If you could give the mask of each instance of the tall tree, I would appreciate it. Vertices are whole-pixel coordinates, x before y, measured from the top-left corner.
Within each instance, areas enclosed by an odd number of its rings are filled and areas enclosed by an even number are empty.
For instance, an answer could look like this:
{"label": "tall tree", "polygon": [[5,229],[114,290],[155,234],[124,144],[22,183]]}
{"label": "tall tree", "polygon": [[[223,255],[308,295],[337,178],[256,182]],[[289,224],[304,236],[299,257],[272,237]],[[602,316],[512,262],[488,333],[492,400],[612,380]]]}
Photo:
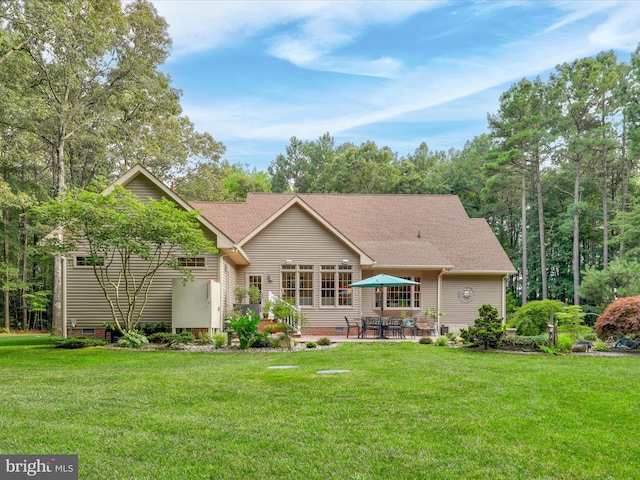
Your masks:
{"label": "tall tree", "polygon": [[572,261],[574,304],[580,305],[579,289],[580,277],[580,212],[585,210],[585,204],[581,202],[581,182],[589,167],[593,165],[593,152],[595,143],[598,139],[596,133],[599,122],[597,115],[597,107],[600,97],[597,85],[602,72],[599,64],[594,58],[585,58],[561,65],[550,76],[553,100],[557,102],[556,118],[554,120],[555,131],[557,135],[557,159],[568,163],[573,171],[573,204],[571,208],[573,223],[573,244]]}
{"label": "tall tree", "polygon": [[289,192],[310,193],[322,188],[317,182],[318,177],[329,162],[333,159],[335,152],[335,141],[329,133],[325,133],[315,141],[303,141],[295,137],[291,137],[290,143],[286,148],[285,155],[281,154],[268,166],[268,171],[271,176],[272,191],[277,192]]}
{"label": "tall tree", "polygon": [[324,167],[317,179],[314,190],[321,193],[349,193],[376,194],[393,193],[397,180],[397,170],[394,164],[397,155],[387,147],[380,148],[373,142],[369,141],[364,143],[359,147],[349,143],[345,143],[337,148],[334,156]]}
{"label": "tall tree", "polygon": [[[166,180],[176,167],[185,164],[188,157],[217,161],[223,147],[209,135],[198,133],[188,118],[183,116],[179,102],[180,92],[170,86],[170,78],[157,70],[168,56],[171,43],[166,22],[147,0],[135,0],[122,7],[118,0],[69,0],[61,3],[39,0],[8,0],[0,4],[0,15],[4,29],[0,38],[0,129],[15,136],[15,132],[29,133],[39,140],[41,158],[46,159],[47,169],[35,174],[49,173],[52,182],[51,195],[62,195],[68,186],[86,187],[97,177],[118,175],[138,161],[144,161],[155,174]],[[55,261],[54,326],[59,330],[61,300],[60,281],[60,261]]]}
{"label": "tall tree", "polygon": [[500,97],[500,106],[497,114],[487,116],[492,135],[498,141],[495,162],[488,165],[489,171],[496,170],[504,172],[505,168],[515,168],[520,177],[521,217],[522,293],[522,305],[526,304],[528,292],[527,219],[527,179],[530,175],[534,179],[538,214],[538,223],[540,255],[539,256],[543,299],[547,299],[547,282],[543,201],[541,185],[541,167],[543,160],[542,150],[548,139],[544,118],[545,112],[545,87],[539,78],[533,82],[524,79],[515,84]]}

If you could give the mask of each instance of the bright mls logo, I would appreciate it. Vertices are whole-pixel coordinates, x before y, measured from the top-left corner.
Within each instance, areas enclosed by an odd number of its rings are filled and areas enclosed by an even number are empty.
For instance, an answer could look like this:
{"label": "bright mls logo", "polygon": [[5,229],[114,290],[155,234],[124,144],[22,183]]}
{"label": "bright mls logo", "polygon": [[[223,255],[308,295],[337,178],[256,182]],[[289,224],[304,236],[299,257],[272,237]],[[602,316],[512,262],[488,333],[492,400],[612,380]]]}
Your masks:
{"label": "bright mls logo", "polygon": [[68,480],[78,480],[78,455],[58,455],[54,456],[34,455],[0,455],[0,477],[2,480],[25,479]]}

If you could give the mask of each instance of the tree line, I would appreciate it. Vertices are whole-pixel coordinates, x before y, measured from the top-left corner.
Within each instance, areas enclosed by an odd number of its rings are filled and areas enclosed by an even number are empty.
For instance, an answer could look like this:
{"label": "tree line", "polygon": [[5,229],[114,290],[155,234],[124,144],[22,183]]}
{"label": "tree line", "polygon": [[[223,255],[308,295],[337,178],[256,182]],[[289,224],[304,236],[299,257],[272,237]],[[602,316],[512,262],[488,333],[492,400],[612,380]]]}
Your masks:
{"label": "tree line", "polygon": [[600,306],[640,285],[635,279],[640,242],[640,212],[636,210],[638,159],[640,152],[640,53],[637,49],[629,64],[618,61],[613,51],[558,66],[546,79],[522,79],[502,94],[498,111],[488,115],[488,132],[468,141],[464,148],[432,152],[425,141],[406,157],[374,142],[336,144],[329,132],[314,140],[291,139],[284,152],[275,158],[266,171],[224,161],[225,146],[206,132],[198,132],[180,106],[181,93],[159,69],[171,52],[167,23],[147,0],[137,0],[125,5],[109,0],[69,0],[61,3],[38,0],[6,0],[0,4],[0,202],[2,213],[2,254],[0,260],[0,283],[2,290],[3,326],[45,327],[60,303],[53,280],[59,264],[41,252],[37,245],[53,226],[39,224],[28,214],[33,206],[64,196],[69,189],[100,189],[140,161],[163,181],[176,180],[176,191],[188,200],[239,201],[249,192],[458,194],[470,216],[486,218],[520,273],[508,284],[515,303],[547,298]]}

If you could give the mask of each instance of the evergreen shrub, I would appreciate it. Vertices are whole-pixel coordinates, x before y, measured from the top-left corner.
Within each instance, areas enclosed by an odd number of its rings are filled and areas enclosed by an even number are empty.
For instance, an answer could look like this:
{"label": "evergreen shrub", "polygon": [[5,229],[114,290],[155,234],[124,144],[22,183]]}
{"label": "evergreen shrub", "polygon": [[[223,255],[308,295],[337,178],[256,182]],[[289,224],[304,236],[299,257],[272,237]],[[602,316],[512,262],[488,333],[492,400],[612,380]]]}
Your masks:
{"label": "evergreen shrub", "polygon": [[58,339],[54,341],[56,348],[74,349],[97,346],[103,346],[107,344],[107,341],[105,340],[93,338],[77,337],[67,337],[69,338]]}

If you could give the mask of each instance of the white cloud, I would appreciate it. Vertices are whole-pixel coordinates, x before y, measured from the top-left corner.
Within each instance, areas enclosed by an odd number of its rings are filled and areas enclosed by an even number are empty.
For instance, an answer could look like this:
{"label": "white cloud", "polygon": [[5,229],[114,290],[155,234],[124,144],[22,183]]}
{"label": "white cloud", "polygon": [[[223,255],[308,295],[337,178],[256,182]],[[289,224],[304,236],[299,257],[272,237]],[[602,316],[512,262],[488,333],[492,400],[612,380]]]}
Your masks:
{"label": "white cloud", "polygon": [[173,56],[180,56],[215,49],[235,43],[240,39],[253,36],[270,28],[293,23],[298,33],[273,39],[275,52],[281,52],[283,59],[291,52],[293,61],[298,58],[295,52],[314,52],[319,55],[348,42],[366,25],[399,21],[423,10],[433,8],[441,2],[427,1],[388,2],[384,1],[266,1],[262,0],[226,1],[152,0],[159,13],[168,21],[174,45]]}
{"label": "white cloud", "polygon": [[635,1],[633,2],[625,3],[623,8],[612,14],[605,23],[601,24],[596,30],[589,35],[589,40],[593,46],[605,49],[617,49],[634,50],[640,40],[640,2]]}
{"label": "white cloud", "polygon": [[[310,85],[307,90],[284,91],[276,97],[245,97],[182,105],[199,129],[212,132],[216,138],[228,144],[255,141],[282,141],[284,145],[292,135],[311,140],[328,131],[337,138],[345,138],[351,131],[382,122],[415,121],[419,122],[484,121],[487,113],[495,111],[500,93],[506,84],[547,71],[562,63],[610,49],[633,50],[640,39],[640,2],[563,2],[555,5],[565,14],[551,26],[543,26],[537,34],[495,47],[483,56],[447,58],[435,58],[425,53],[423,64],[410,70],[401,58],[352,56],[336,56],[334,51],[350,45],[372,26],[402,20],[420,11],[436,7],[434,2],[188,2],[156,1],[159,12],[167,18],[174,41],[174,54],[179,56],[233,45],[241,39],[272,32],[275,27],[281,26],[280,33],[261,39],[271,55],[306,69],[382,78],[342,84]],[[439,135],[439,141],[464,137],[471,139],[467,131]]]}

